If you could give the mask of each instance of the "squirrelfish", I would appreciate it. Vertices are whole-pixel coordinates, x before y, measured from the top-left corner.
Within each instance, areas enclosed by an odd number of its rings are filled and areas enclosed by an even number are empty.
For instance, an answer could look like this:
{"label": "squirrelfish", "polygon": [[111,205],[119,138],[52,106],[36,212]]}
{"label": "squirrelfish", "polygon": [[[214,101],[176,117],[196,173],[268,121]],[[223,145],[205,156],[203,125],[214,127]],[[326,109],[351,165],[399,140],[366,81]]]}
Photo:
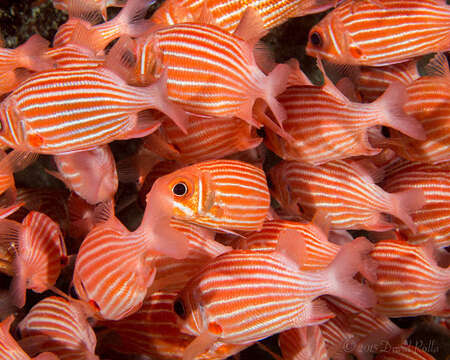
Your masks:
{"label": "squirrelfish", "polygon": [[154,131],[160,125],[151,120],[138,119],[138,112],[153,107],[165,112],[182,127],[186,116],[183,110],[168,101],[165,89],[165,76],[161,77],[158,82],[145,88],[138,88],[127,85],[121,78],[105,68],[57,69],[38,73],[24,82],[0,104],[0,117],[3,129],[0,141],[12,148],[39,153],[58,154],[90,149],[114,140],[145,136]]}
{"label": "squirrelfish", "polygon": [[16,254],[13,264],[15,274],[11,283],[11,294],[14,304],[19,307],[24,307],[26,298],[26,290],[31,289],[36,292],[40,293],[48,289],[55,284],[63,265],[67,262],[66,250],[64,240],[58,225],[48,217],[42,213],[31,211],[24,219],[21,224],[15,221],[6,219],[0,220],[0,236],[2,243],[11,243]]}
{"label": "squirrelfish", "polygon": [[137,77],[144,80],[158,77],[162,68],[167,68],[168,72],[167,87],[169,98],[189,112],[197,115],[229,118],[235,116],[257,126],[252,115],[252,108],[258,98],[264,99],[280,125],[287,115],[275,97],[284,91],[291,68],[286,64],[277,64],[267,77],[257,65],[253,51],[254,45],[261,35],[261,28],[255,25],[258,16],[254,11],[248,10],[241,22],[242,26],[233,35],[213,25],[188,23],[153,29],[148,34],[137,39],[135,52],[137,57],[136,72]]}
{"label": "squirrelfish", "polygon": [[285,108],[287,113],[287,118],[282,125],[284,129],[295,141],[286,140],[267,130],[266,145],[279,156],[286,160],[293,160],[316,164],[361,155],[373,155],[378,153],[382,150],[375,148],[369,143],[367,131],[371,126],[382,125],[394,128],[407,135],[421,140],[425,139],[423,129],[419,122],[401,110],[407,100],[406,87],[398,83],[391,85],[381,97],[371,104],[362,104],[351,101],[337,89],[324,73],[325,82],[322,87],[310,85],[296,86],[288,88],[278,99]]}
{"label": "squirrelfish", "polygon": [[[96,10],[100,11],[104,20],[108,19],[107,18],[107,7],[121,7],[125,6],[126,0],[84,0],[83,4],[85,8],[86,12]],[[57,9],[67,12],[70,8],[74,0],[53,0],[53,6]]]}
{"label": "squirrelfish", "polygon": [[403,62],[415,57],[433,52],[448,51],[450,47],[450,7],[445,1],[433,0],[413,0],[409,1],[389,0],[362,0],[358,1],[346,0],[339,5],[316,25],[311,29],[306,50],[308,55],[318,57],[334,63],[359,65],[380,66]]}
{"label": "squirrelfish", "polygon": [[431,243],[421,246],[415,246],[399,240],[387,240],[376,243],[371,255],[378,265],[376,283],[372,286],[377,296],[377,303],[374,309],[379,313],[392,317],[414,316],[432,314],[447,316],[450,312],[447,293],[450,288],[450,269],[439,267],[433,256],[433,247]]}
{"label": "squirrelfish", "polygon": [[159,24],[164,24],[171,25],[186,22],[194,22],[201,14],[203,7],[208,7],[216,25],[231,33],[236,29],[246,9],[251,7],[257,10],[264,24],[264,28],[268,30],[279,25],[287,20],[291,17],[304,16],[310,14],[324,11],[334,6],[335,2],[327,0],[315,0],[311,1],[297,0],[249,0],[245,1],[239,0],[167,0],[155,11],[150,20]]}
{"label": "squirrelfish", "polygon": [[365,238],[358,238],[354,242],[346,244],[327,269],[315,271],[303,271],[299,269],[303,249],[299,244],[295,230],[288,229],[279,237],[279,251],[268,254],[242,250],[234,250],[216,258],[205,267],[187,284],[174,304],[174,310],[183,322],[182,331],[197,336],[185,351],[184,360],[192,359],[198,354],[209,348],[217,340],[233,344],[246,344],[291,328],[320,323],[334,316],[320,300],[312,301],[320,295],[329,294],[344,298],[362,307],[371,306],[374,300],[366,287],[351,278],[362,268],[374,265],[366,262],[368,253],[373,247]]}
{"label": "squirrelfish", "polygon": [[[30,360],[30,358],[27,354],[18,344],[11,335],[9,331],[10,327],[14,320],[14,316],[10,315],[0,323],[0,357],[5,360]],[[34,360],[58,360],[59,358],[54,354],[47,352],[45,352],[31,359]]]}
{"label": "squirrelfish", "polygon": [[253,231],[261,228],[269,210],[270,198],[265,174],[262,170],[244,162],[232,160],[210,160],[185,167],[158,179],[161,183],[165,183],[163,192],[166,197],[171,199],[174,218],[211,228],[217,231],[231,232],[236,231]]}
{"label": "squirrelfish", "polygon": [[[436,358],[426,352],[422,349],[418,347],[411,345],[406,344],[402,344],[391,349],[390,347],[376,356],[374,360],[436,360]],[[430,344],[433,344],[432,340]]]}
{"label": "squirrelfish", "polygon": [[82,68],[88,67],[95,68],[104,65],[105,61],[105,56],[102,54],[96,54],[90,49],[84,46],[70,43],[60,47],[53,48],[47,51],[47,55],[53,60],[58,68]]}
{"label": "squirrelfish", "polygon": [[388,193],[374,183],[373,179],[369,172],[357,163],[341,160],[335,160],[321,165],[315,166],[304,163],[291,161],[283,161],[271,169],[271,178],[274,185],[274,196],[286,210],[294,214],[300,214],[312,218],[317,211],[322,211],[327,214],[332,229],[364,229],[376,231],[392,230],[396,225],[382,214],[390,214],[398,218],[414,232],[418,230],[409,213],[422,207],[424,203],[424,197],[422,189],[412,189],[394,194]]}
{"label": "squirrelfish", "polygon": [[95,333],[88,322],[82,308],[75,302],[72,303],[62,297],[52,296],[44,299],[31,308],[26,317],[19,323],[18,328],[23,341],[31,345],[31,349],[41,348],[53,353],[62,359],[81,360],[98,360],[99,358],[95,354],[95,349],[97,341]]}
{"label": "squirrelfish", "polygon": [[59,172],[47,171],[52,175],[64,182],[67,187],[75,192],[89,203],[94,204],[105,201],[112,200],[118,188],[118,180],[115,162],[111,151],[108,145],[102,145],[91,150],[64,155],[55,155],[54,159]]}
{"label": "squirrelfish", "polygon": [[279,346],[283,356],[283,360],[328,360],[329,358],[323,337],[319,326],[317,325],[300,328],[291,329],[280,334],[279,337]]}
{"label": "squirrelfish", "polygon": [[140,307],[149,287],[154,279],[156,268],[152,265],[153,255],[163,254],[180,259],[187,256],[189,249],[189,240],[183,233],[174,229],[170,226],[171,210],[172,204],[160,187],[160,180],[156,181],[147,197],[147,206],[141,224],[134,232],[130,232],[114,215],[111,208],[105,207],[105,216],[107,220],[98,224],[88,233],[81,246],[76,259],[73,280],[73,285],[78,296],[83,300],[91,304],[99,318],[117,320],[136,312]]}

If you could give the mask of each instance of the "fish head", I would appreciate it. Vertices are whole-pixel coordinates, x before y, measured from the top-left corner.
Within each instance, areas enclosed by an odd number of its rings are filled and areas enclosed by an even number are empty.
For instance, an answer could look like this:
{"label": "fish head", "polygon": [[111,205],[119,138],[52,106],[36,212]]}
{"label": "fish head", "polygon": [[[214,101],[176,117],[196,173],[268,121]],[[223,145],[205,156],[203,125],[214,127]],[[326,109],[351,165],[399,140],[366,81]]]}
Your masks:
{"label": "fish head", "polygon": [[197,295],[196,288],[191,281],[180,293],[173,303],[173,310],[177,316],[177,322],[181,332],[190,335],[198,336],[207,326],[207,318],[203,307],[200,302],[199,296]]}
{"label": "fish head", "polygon": [[359,64],[364,57],[364,56],[360,49],[356,46],[349,33],[340,19],[334,12],[332,12],[310,30],[306,49],[306,53],[310,56],[323,59],[332,63],[341,64]]}

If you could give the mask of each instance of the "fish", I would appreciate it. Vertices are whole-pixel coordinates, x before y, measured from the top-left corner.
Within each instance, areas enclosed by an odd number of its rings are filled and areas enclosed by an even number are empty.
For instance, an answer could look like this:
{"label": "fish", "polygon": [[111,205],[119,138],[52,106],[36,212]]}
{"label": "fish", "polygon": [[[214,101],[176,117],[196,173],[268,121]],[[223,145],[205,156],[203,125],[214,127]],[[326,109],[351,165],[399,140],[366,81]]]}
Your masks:
{"label": "fish", "polygon": [[346,357],[348,353],[352,353],[355,348],[355,340],[353,335],[345,324],[340,317],[337,316],[324,323],[319,325],[320,330],[324,340],[328,356],[332,358],[338,359]]}
{"label": "fish", "polygon": [[416,0],[405,2],[394,0],[346,0],[341,3],[309,31],[306,53],[311,56],[318,57],[333,63],[342,64],[376,66],[384,66],[407,61],[413,58],[433,52],[441,52],[450,50],[450,34],[448,30],[450,23],[450,8],[445,1],[435,0]]}
{"label": "fish", "polygon": [[0,323],[0,357],[5,360],[30,360],[28,359],[37,360],[58,360],[59,358],[55,355],[48,352],[44,352],[33,358],[30,358],[24,350],[20,347],[12,336],[9,331],[10,327],[14,320],[14,315],[10,315]]}
{"label": "fish", "polygon": [[170,220],[172,216],[172,204],[161,189],[166,183],[161,184],[159,178],[147,195],[147,204],[142,221],[138,228],[132,232],[127,229],[114,214],[114,210],[111,204],[106,204],[103,210],[103,217],[104,221],[98,222],[86,236],[82,243],[76,258],[72,282],[75,291],[80,299],[90,304],[98,319],[118,320],[130,315],[140,308],[147,292],[155,277],[156,269],[153,264],[153,255],[164,255],[180,259],[185,258],[189,251],[189,240],[186,235],[170,226]]}
{"label": "fish", "polygon": [[[101,11],[102,17],[106,22],[107,18],[107,7],[121,7],[125,6],[127,0],[86,0],[82,2],[85,8],[86,12],[99,10],[97,11]],[[61,10],[67,12],[69,11],[71,6],[73,6],[73,0],[53,0],[53,5],[55,9]]]}
{"label": "fish", "polygon": [[[141,309],[137,312],[124,319],[117,321],[103,321],[100,323],[111,331],[107,336],[115,340],[110,342],[113,349],[121,353],[136,354],[142,354],[156,360],[181,360],[185,349],[193,339],[193,336],[181,333],[179,329],[176,315],[173,308],[173,304],[178,295],[176,292],[156,292],[151,294],[145,299]],[[222,342],[217,342],[210,351],[196,357],[196,360],[219,360],[224,359],[237,353],[250,345],[242,345],[226,344]]]}
{"label": "fish", "polygon": [[14,70],[18,68],[25,68],[32,71],[42,71],[53,68],[53,64],[50,58],[46,56],[46,52],[48,49],[49,42],[38,34],[32,36],[23,44],[14,49],[0,48],[0,74]]}
{"label": "fish", "polygon": [[383,94],[390,84],[398,81],[408,86],[409,85],[420,77],[417,65],[417,60],[413,60],[383,67],[361,67],[358,72],[355,81],[356,89],[361,95],[365,103],[374,101]]}
{"label": "fish", "polygon": [[257,10],[263,22],[265,29],[269,30],[285,22],[292,17],[297,17],[320,12],[327,10],[335,5],[335,1],[321,0],[306,1],[302,0],[250,0],[246,1],[236,0],[207,0],[203,1],[189,0],[166,0],[154,13],[150,19],[153,23],[171,25],[187,22],[194,22],[200,16],[203,6],[207,6],[217,26],[231,33],[236,29],[247,8],[251,7]]}
{"label": "fish", "polygon": [[392,192],[399,192],[414,189],[420,189],[424,192],[425,202],[423,207],[412,212],[411,217],[418,230],[416,233],[410,231],[407,227],[402,224],[398,224],[398,228],[401,235],[410,243],[416,245],[426,244],[431,238],[436,247],[443,248],[450,246],[450,239],[449,237],[450,225],[448,220],[450,215],[450,178],[449,173],[450,169],[449,164],[445,163],[433,165],[414,162],[402,162],[385,167],[385,178],[380,185],[387,191]]}
{"label": "fish", "polygon": [[96,68],[105,64],[105,57],[102,53],[97,54],[92,50],[85,46],[77,44],[70,43],[62,46],[49,49],[46,53],[55,63],[57,68]]}
{"label": "fish", "polygon": [[[132,53],[136,58],[135,76],[145,84],[148,79],[159,78],[162,68],[167,68],[168,72],[167,86],[169,98],[189,113],[206,117],[239,118],[254,126],[259,127],[253,118],[252,109],[256,100],[261,99],[266,102],[280,126],[286,115],[284,110],[275,97],[285,90],[291,67],[287,64],[270,65],[271,71],[267,76],[258,66],[252,51],[255,44],[265,32],[262,26],[259,16],[253,9],[249,8],[236,31],[231,34],[207,22],[201,23],[184,23],[161,28],[157,26],[150,29],[148,34],[136,39]],[[268,57],[265,53],[262,57]]]}
{"label": "fish", "polygon": [[450,89],[450,72],[447,60],[444,54],[437,54],[428,65],[428,76],[423,76],[416,80],[407,87],[408,96],[408,100],[405,104],[404,109],[407,114],[413,117],[422,124],[426,135],[426,139],[418,140],[407,138],[395,131],[390,130],[390,134],[389,138],[380,142],[380,146],[391,148],[400,156],[411,161],[436,164],[450,160],[450,108],[449,103],[450,97],[449,93]]}
{"label": "fish", "polygon": [[433,247],[431,243],[420,246],[410,245],[405,241],[392,239],[377,242],[370,256],[377,262],[377,281],[372,285],[377,297],[377,303],[374,309],[379,313],[391,317],[397,317],[427,315],[438,315],[449,316],[449,307],[447,293],[450,287],[450,269],[439,267],[433,256]]}
{"label": "fish", "polygon": [[113,199],[118,187],[118,177],[114,157],[108,145],[102,145],[91,150],[64,155],[54,155],[54,160],[59,171],[53,171],[47,170],[47,172],[62,181],[68,188],[76,193],[89,203],[94,205],[101,202],[108,201]]}
{"label": "fish", "polygon": [[216,341],[234,344],[246,344],[291,328],[321,323],[334,316],[320,300],[316,299],[319,295],[330,294],[345,298],[352,303],[364,307],[372,306],[374,299],[366,287],[352,278],[361,268],[372,267],[374,263],[366,263],[367,256],[373,246],[366,238],[359,238],[344,246],[328,268],[316,271],[303,271],[298,268],[305,250],[300,238],[295,230],[287,229],[280,237],[278,243],[278,251],[268,254],[246,250],[234,250],[219,256],[207,265],[188,283],[174,303],[174,309],[180,320],[182,332],[197,336],[184,352],[183,360],[192,359]]}
{"label": "fish", "polygon": [[336,87],[326,75],[319,61],[319,67],[324,75],[324,86],[307,85],[290,87],[277,98],[287,111],[287,118],[283,125],[284,130],[292,137],[293,141],[286,140],[268,130],[265,143],[268,148],[285,160],[301,161],[314,165],[319,165],[328,161],[344,159],[354,156],[368,155],[374,155],[380,152],[382,148],[374,148],[370,143],[368,137],[368,129],[374,126],[382,125],[394,128],[408,136],[421,140],[425,139],[424,129],[416,119],[401,110],[407,99],[406,86],[398,83],[391,84],[384,94],[374,102],[370,104],[362,104],[351,101],[340,91]]}
{"label": "fish", "polygon": [[26,316],[22,319],[18,325],[18,329],[21,337],[21,344],[28,353],[32,353],[35,349],[44,349],[56,355],[62,359],[81,360],[97,360],[100,358],[94,354],[97,341],[96,336],[83,311],[76,303],[58,296],[50,296],[42,300],[32,307]]}
{"label": "fish", "polygon": [[22,68],[19,69],[8,71],[0,74],[0,95],[6,94],[12,91],[30,76],[31,76],[32,72]]}
{"label": "fish", "polygon": [[419,347],[412,345],[406,344],[402,344],[392,348],[387,347],[387,351],[383,351],[378,354],[375,358],[375,360],[435,360],[435,357],[434,357]]}
{"label": "fish", "polygon": [[7,219],[0,219],[0,241],[4,244],[11,244],[16,256],[13,261],[14,276],[10,286],[11,297],[15,306],[21,308],[25,305],[26,297],[26,290],[31,289],[36,292],[41,293],[54,286],[63,266],[67,263],[67,257],[64,239],[58,225],[43,213],[32,211],[23,219],[22,223]]}
{"label": "fish", "polygon": [[276,250],[279,236],[286,229],[294,229],[301,234],[305,244],[306,256],[305,260],[301,267],[302,270],[317,270],[325,268],[331,263],[339,251],[340,246],[328,241],[326,230],[321,228],[312,222],[297,222],[286,220],[272,220],[264,222],[263,227],[260,231],[249,234],[243,241],[245,245],[245,249],[259,252],[270,253]]}
{"label": "fish", "polygon": [[15,149],[47,154],[66,154],[78,151],[89,150],[117,139],[125,139],[145,136],[157,129],[159,123],[139,116],[138,112],[150,108],[156,108],[166,113],[183,128],[185,128],[186,113],[174,104],[168,101],[165,89],[165,76],[160,77],[159,81],[145,88],[139,88],[127,85],[121,78],[105,68],[93,68],[69,69],[65,68],[50,70],[38,73],[25,81],[0,104],[0,118],[4,130],[0,137],[0,142]]}
{"label": "fish", "polygon": [[319,326],[317,325],[307,327],[291,329],[280,334],[278,341],[284,360],[304,360],[308,359],[313,360],[328,360],[329,358],[326,348],[324,339]]}
{"label": "fish", "polygon": [[318,210],[326,213],[332,229],[364,229],[372,231],[383,231],[395,228],[397,224],[382,214],[390,214],[401,220],[413,233],[417,233],[417,227],[409,214],[422,207],[425,201],[423,189],[412,189],[402,192],[388,193],[374,183],[373,175],[355,161],[335,160],[316,166],[294,161],[283,161],[270,169],[270,174],[274,187],[273,192],[274,196],[286,210],[294,214],[299,214],[311,219]]}
{"label": "fish", "polygon": [[236,118],[224,118],[189,116],[187,134],[185,134],[172,124],[165,115],[162,120],[162,125],[156,132],[145,138],[145,146],[149,148],[158,155],[168,160],[177,160],[187,165],[202,161],[223,158],[229,155],[257,147],[264,140],[256,134],[256,129],[240,119]]}
{"label": "fish", "polygon": [[113,19],[97,25],[90,24],[98,21],[95,15],[89,14],[87,17],[82,15],[85,5],[85,1],[81,0],[70,0],[69,18],[67,22],[59,27],[57,32],[54,37],[53,44],[55,48],[63,46],[73,42],[77,43],[79,40],[83,43],[89,44],[89,48],[96,54],[104,50],[110,42],[124,35],[135,37],[142,35],[147,29],[147,24],[144,18],[150,3],[146,0],[128,0],[126,4],[119,13]]}
{"label": "fish", "polygon": [[265,174],[262,170],[244,162],[224,159],[206,161],[182,168],[158,179],[161,183],[163,196],[170,200],[174,218],[221,232],[235,233],[235,231],[247,232],[261,229],[269,210],[270,198]]}

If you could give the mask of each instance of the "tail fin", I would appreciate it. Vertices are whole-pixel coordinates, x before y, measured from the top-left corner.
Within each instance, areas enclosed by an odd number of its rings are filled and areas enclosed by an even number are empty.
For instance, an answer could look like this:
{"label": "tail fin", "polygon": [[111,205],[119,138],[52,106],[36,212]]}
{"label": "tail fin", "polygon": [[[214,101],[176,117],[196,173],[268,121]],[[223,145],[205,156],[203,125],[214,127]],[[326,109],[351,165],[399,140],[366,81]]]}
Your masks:
{"label": "tail fin", "polygon": [[359,237],[353,241],[342,246],[340,251],[330,265],[327,270],[329,274],[330,282],[330,294],[343,299],[360,308],[369,308],[374,306],[376,299],[374,294],[371,289],[356,280],[352,279],[354,275],[359,272],[368,276],[370,281],[376,280],[376,265],[369,255],[373,248],[373,244],[364,237]]}
{"label": "tail fin", "polygon": [[287,86],[288,80],[291,73],[293,69],[287,64],[278,64],[272,71],[268,76],[267,83],[266,94],[264,98],[280,126],[281,127],[283,122],[287,117],[286,112],[282,105],[276,100],[276,96],[284,92]]}
{"label": "tail fin", "polygon": [[145,16],[149,7],[151,4],[151,2],[144,0],[129,0],[117,16],[112,20],[118,22],[123,29],[122,34],[125,34],[131,37],[139,37],[147,30],[148,26]]}
{"label": "tail fin", "polygon": [[382,115],[382,124],[395,129],[409,136],[418,140],[425,140],[426,138],[425,131],[419,121],[413,117],[408,115],[403,111],[403,107],[408,99],[405,85],[398,82],[393,82],[387,89],[380,98],[377,99],[373,104],[380,108]]}
{"label": "tail fin", "polygon": [[52,60],[44,54],[48,51],[49,41],[37,34],[30,37],[26,43],[16,48],[19,63],[21,66],[34,71],[42,71],[51,68],[53,64]]}
{"label": "tail fin", "polygon": [[409,213],[422,208],[426,200],[422,189],[410,189],[408,190],[392,194],[390,194],[392,207],[392,214],[406,224],[410,230],[416,233],[417,227],[414,223]]}

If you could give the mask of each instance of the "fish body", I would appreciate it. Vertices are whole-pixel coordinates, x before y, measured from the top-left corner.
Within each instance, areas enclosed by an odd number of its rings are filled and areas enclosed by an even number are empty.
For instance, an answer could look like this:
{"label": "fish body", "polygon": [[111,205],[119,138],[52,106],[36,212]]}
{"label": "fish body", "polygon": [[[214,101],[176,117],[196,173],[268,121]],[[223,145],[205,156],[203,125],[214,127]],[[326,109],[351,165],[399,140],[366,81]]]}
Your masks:
{"label": "fish body", "polygon": [[375,1],[365,0],[360,1],[346,0],[340,4],[318,24],[311,29],[306,50],[308,55],[321,58],[334,63],[358,65],[379,66],[389,65],[406,61],[412,58],[434,52],[447,51],[450,47],[450,6],[443,1],[429,0],[417,0],[404,2],[397,0],[379,0]]}
{"label": "fish body", "polygon": [[[362,285],[355,281],[345,282],[342,278],[354,275],[363,264],[365,255],[373,247],[366,239],[360,238],[351,244],[347,244],[344,251],[340,253],[326,270],[310,271],[302,271],[297,267],[298,243],[290,243],[293,247],[288,246],[287,242],[294,240],[291,236],[296,231],[288,230],[281,240],[280,250],[286,246],[286,252],[266,254],[247,250],[235,250],[219,256],[202,269],[186,286],[181,292],[179,298],[174,304],[174,310],[183,322],[181,331],[198,336],[186,350],[184,360],[188,359],[211,343],[218,340],[234,344],[245,344],[291,328],[320,323],[335,316],[317,302],[311,302],[318,296],[329,293],[345,298],[364,307],[373,301]],[[333,271],[333,280],[329,277]],[[344,267],[342,261],[348,262]]]}
{"label": "fish body", "polygon": [[328,360],[329,358],[326,348],[324,339],[319,326],[317,325],[307,327],[291,329],[280,334],[279,337],[279,344],[284,360]]}
{"label": "fish body", "polygon": [[62,359],[81,360],[98,360],[95,351],[97,340],[94,332],[81,309],[77,307],[77,303],[72,303],[62,297],[52,296],[42,300],[33,307],[28,313],[26,317],[19,323],[18,327],[22,339],[33,338],[33,347],[38,345],[43,349],[50,351]]}
{"label": "fish body", "polygon": [[363,104],[350,101],[326,77],[324,87],[309,85],[289,87],[278,99],[287,111],[287,118],[283,124],[283,128],[295,141],[291,141],[281,138],[268,129],[265,144],[278,155],[286,160],[295,160],[317,165],[329,161],[362,155],[375,155],[381,151],[370,144],[368,138],[368,129],[378,125],[383,125],[395,128],[404,133],[415,138],[424,139],[423,129],[419,122],[401,110],[407,99],[405,86],[400,84],[392,84],[382,97],[370,104]]}
{"label": "fish body", "polygon": [[392,194],[386,192],[375,184],[370,174],[357,163],[340,160],[335,160],[321,165],[315,166],[304,163],[283,161],[271,169],[271,177],[275,187],[274,192],[275,198],[280,200],[283,207],[294,215],[303,213],[311,219],[317,211],[322,211],[327,214],[331,227],[335,229],[364,229],[376,231],[382,231],[394,228],[395,224],[384,217],[382,213],[392,214],[406,224],[414,233],[417,229],[408,213],[423,207],[424,199],[422,190],[418,189]]}
{"label": "fish body", "polygon": [[386,191],[395,192],[406,191],[412,189],[422,189],[425,199],[425,203],[423,207],[412,212],[411,216],[418,229],[418,233],[412,233],[404,224],[399,224],[399,229],[402,235],[412,244],[418,245],[423,244],[431,239],[438,247],[443,248],[450,245],[449,238],[450,225],[449,221],[450,213],[450,187],[449,164],[443,163],[434,165],[430,164],[415,163],[405,162],[405,163],[391,166],[386,168],[386,176],[381,185]]}
{"label": "fish body", "polygon": [[[86,0],[83,2],[86,12],[96,10],[100,11],[105,22],[107,18],[107,7],[121,7],[125,6],[125,0]],[[56,9],[61,10],[67,12],[70,10],[73,0],[53,0],[53,5]]]}
{"label": "fish body", "polygon": [[244,120],[253,125],[257,125],[252,117],[252,108],[256,99],[261,98],[268,104],[279,124],[285,119],[285,112],[275,98],[286,88],[287,79],[292,69],[286,64],[278,64],[267,77],[256,63],[251,46],[248,42],[213,25],[205,24],[185,23],[157,29],[136,40],[136,54],[137,60],[136,69],[137,77],[141,79],[158,78],[161,68],[167,68],[168,72],[167,89],[170,100],[183,107],[187,112],[202,116],[230,118],[234,116]]}
{"label": "fish body", "polygon": [[72,154],[62,155],[55,155],[54,159],[59,172],[49,172],[53,175],[64,182],[68,188],[72,190],[84,199],[91,204],[95,204],[113,199],[118,187],[118,179],[115,162],[111,151],[107,144],[88,151],[78,152]]}
{"label": "fish body", "polygon": [[21,224],[12,220],[4,219],[0,221],[0,230],[2,242],[12,242],[16,252],[16,254],[13,264],[15,274],[10,287],[12,300],[16,306],[21,307],[25,306],[26,294],[26,290],[31,289],[36,292],[40,293],[48,289],[55,284],[63,265],[67,260],[64,240],[58,225],[43,213],[31,211],[24,219]]}
{"label": "fish body", "polygon": [[180,220],[207,227],[217,231],[253,231],[261,228],[269,210],[270,198],[265,175],[262,170],[244,162],[233,160],[210,160],[185,167],[158,179],[164,186],[164,193],[171,201],[173,208],[173,217]]}
{"label": "fish body", "polygon": [[104,65],[105,58],[101,54],[97,55],[90,49],[86,47],[74,44],[69,43],[69,44],[58,47],[53,48],[48,50],[46,54],[53,60],[58,68],[87,68],[85,67],[95,68]]}
{"label": "fish body", "polygon": [[378,263],[377,274],[377,282],[372,286],[377,296],[377,304],[374,310],[389,317],[398,317],[434,314],[449,314],[449,306],[446,294],[450,288],[450,269],[439,267],[433,257],[431,246],[415,246],[399,240],[387,240],[376,243],[370,256]]}
{"label": "fish body", "polygon": [[10,147],[27,151],[49,154],[59,154],[90,149],[117,139],[146,136],[160,125],[151,121],[139,123],[137,113],[148,108],[155,107],[165,111],[175,110],[176,116],[186,117],[183,111],[175,107],[164,99],[164,90],[160,88],[163,82],[156,83],[147,88],[138,88],[127,85],[121,78],[104,68],[92,69],[88,68],[76,69],[56,69],[38,73],[24,82],[4,100],[0,106],[0,117],[4,130],[0,141]]}
{"label": "fish body", "polygon": [[402,344],[386,351],[382,352],[375,357],[375,360],[434,360],[437,359],[422,349],[418,347],[412,345],[406,344]]}
{"label": "fish body", "polygon": [[159,7],[151,17],[151,21],[160,24],[172,25],[187,22],[193,22],[199,17],[204,6],[207,6],[217,26],[231,33],[236,29],[247,8],[251,7],[257,10],[264,24],[264,28],[268,30],[277,26],[288,20],[290,17],[303,16],[313,13],[324,11],[334,6],[334,2],[318,0],[316,1],[292,0],[251,0],[247,1],[237,0],[183,0],[179,1],[175,0],[167,0]]}

